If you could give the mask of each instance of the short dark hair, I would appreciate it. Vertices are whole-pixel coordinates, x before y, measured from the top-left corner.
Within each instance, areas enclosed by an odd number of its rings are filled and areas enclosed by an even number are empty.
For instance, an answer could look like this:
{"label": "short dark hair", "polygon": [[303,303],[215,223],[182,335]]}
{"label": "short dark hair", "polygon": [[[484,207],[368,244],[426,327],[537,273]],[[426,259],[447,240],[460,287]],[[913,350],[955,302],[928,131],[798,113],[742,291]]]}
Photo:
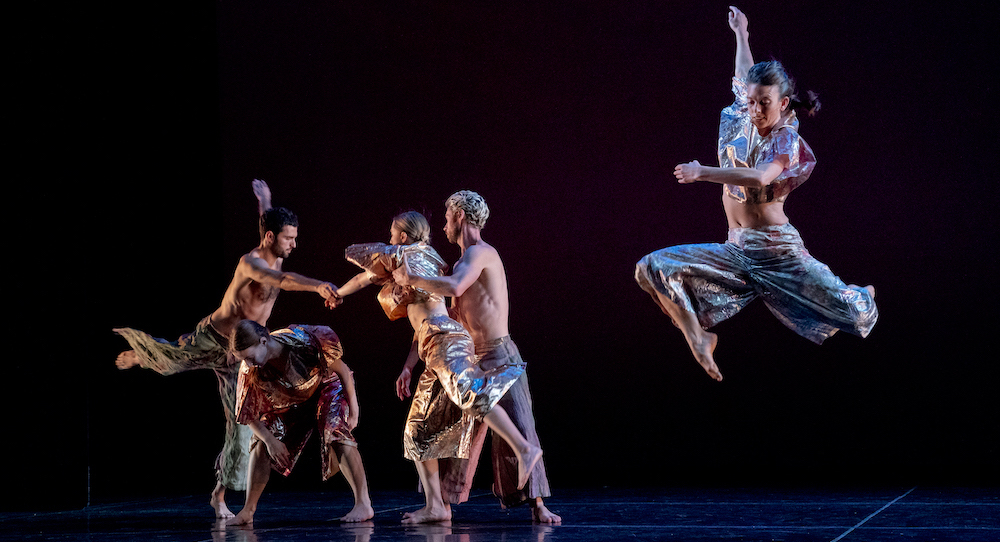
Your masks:
{"label": "short dark hair", "polygon": [[266,210],[260,217],[259,226],[262,241],[267,231],[271,231],[276,237],[282,230],[286,226],[298,227],[298,219],[296,215],[288,209],[281,207],[277,207]]}
{"label": "short dark hair", "polygon": [[802,100],[797,96],[795,81],[787,72],[782,64],[776,60],[757,62],[750,69],[746,78],[747,84],[755,84],[763,86],[778,86],[780,98],[789,97],[790,101],[789,107],[794,110],[802,110],[812,117],[820,108],[820,103],[817,94],[811,91],[807,91],[807,99]]}
{"label": "short dark hair", "polygon": [[253,320],[245,319],[239,322],[235,327],[230,336],[229,347],[230,351],[234,353],[243,351],[258,344],[261,337],[265,337],[269,335],[268,330],[263,326]]}

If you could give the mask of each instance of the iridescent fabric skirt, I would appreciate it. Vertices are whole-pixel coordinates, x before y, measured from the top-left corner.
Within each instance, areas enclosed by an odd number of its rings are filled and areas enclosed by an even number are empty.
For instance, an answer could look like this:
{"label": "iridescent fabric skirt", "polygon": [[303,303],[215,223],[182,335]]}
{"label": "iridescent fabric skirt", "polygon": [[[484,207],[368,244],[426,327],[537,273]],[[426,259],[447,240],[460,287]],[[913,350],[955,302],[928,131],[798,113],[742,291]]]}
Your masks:
{"label": "iridescent fabric skirt", "polygon": [[[319,432],[322,476],[324,481],[338,473],[340,469],[334,445],[339,444],[357,447],[357,443],[347,424],[349,408],[340,379],[332,379],[322,383],[310,399],[281,412],[265,414],[260,420],[268,430],[287,447],[291,461],[288,468],[282,468],[272,461],[272,469],[286,476],[290,474],[307,443],[314,432]],[[251,438],[250,449],[264,444],[255,435]]]}
{"label": "iridescent fabric skirt", "polygon": [[446,458],[469,458],[476,422],[489,412],[523,373],[523,366],[503,366],[485,372],[479,367],[472,338],[459,323],[446,316],[434,316],[424,321],[417,331],[418,354],[426,367],[419,377],[405,425],[403,441],[404,457],[416,461]]}
{"label": "iridescent fabric skirt", "polygon": [[121,328],[113,330],[126,339],[139,358],[141,367],[153,370],[164,375],[197,369],[211,369],[215,372],[226,421],[223,448],[216,460],[216,477],[226,488],[243,492],[246,488],[249,443],[252,432],[247,426],[238,424],[235,419],[236,405],[236,389],[240,364],[227,353],[228,339],[220,334],[210,323],[210,317],[205,317],[192,333],[186,334],[174,341],[168,341],[131,328]]}
{"label": "iridescent fabric skirt", "polygon": [[662,295],[680,307],[696,315],[702,327],[707,329],[731,317],[759,296],[779,320],[798,334],[818,344],[840,330],[862,337],[868,336],[878,317],[878,310],[870,293],[862,287],[849,287],[824,264],[809,255],[796,229],[789,224],[756,228],[737,228],[729,230],[729,240],[723,244],[697,244],[669,247],[644,256],[636,265],[635,278],[640,287],[666,312],[657,294]]}

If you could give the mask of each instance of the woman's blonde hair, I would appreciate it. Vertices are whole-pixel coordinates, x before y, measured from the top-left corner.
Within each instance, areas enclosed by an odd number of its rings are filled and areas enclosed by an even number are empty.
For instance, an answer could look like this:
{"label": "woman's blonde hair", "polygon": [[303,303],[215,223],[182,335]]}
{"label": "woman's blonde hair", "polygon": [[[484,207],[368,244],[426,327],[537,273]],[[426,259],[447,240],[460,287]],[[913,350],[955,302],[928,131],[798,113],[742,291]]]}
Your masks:
{"label": "woman's blonde hair", "polygon": [[421,213],[414,211],[408,211],[400,214],[393,218],[392,223],[398,227],[401,231],[406,233],[410,242],[415,243],[422,242],[429,243],[430,237],[430,227],[428,221]]}

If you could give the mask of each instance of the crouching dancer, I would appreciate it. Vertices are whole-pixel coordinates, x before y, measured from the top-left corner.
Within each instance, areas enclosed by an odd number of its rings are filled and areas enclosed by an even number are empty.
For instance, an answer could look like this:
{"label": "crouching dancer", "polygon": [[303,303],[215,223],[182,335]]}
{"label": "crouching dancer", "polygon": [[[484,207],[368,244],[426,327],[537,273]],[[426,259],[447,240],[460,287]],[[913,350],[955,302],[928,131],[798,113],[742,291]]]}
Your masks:
{"label": "crouching dancer", "polygon": [[253,433],[251,440],[247,496],[244,508],[226,525],[240,525],[252,523],[259,499],[269,479],[271,468],[288,477],[314,430],[319,432],[323,477],[325,481],[342,469],[354,495],[354,508],[340,520],[347,522],[366,521],[374,516],[361,457],[351,431],[358,425],[359,409],[352,372],[342,360],[343,350],[337,335],[328,327],[296,325],[270,333],[262,326],[251,320],[241,320],[231,335],[230,348],[237,360],[242,361],[237,388],[237,421],[250,427]]}

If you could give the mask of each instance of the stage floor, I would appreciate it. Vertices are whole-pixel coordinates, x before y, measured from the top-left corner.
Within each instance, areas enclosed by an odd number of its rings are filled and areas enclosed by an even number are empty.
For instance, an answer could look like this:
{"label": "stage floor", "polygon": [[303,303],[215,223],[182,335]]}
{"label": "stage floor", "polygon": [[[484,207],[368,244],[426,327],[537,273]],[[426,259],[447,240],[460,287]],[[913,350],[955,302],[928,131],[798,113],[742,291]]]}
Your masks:
{"label": "stage floor", "polygon": [[743,489],[693,489],[689,488],[576,490],[560,491],[546,502],[550,509],[564,517],[561,526],[531,525],[526,507],[503,511],[486,492],[476,493],[468,502],[454,508],[454,519],[449,525],[404,526],[399,523],[402,513],[421,507],[421,495],[411,492],[372,492],[377,515],[373,521],[354,525],[341,524],[334,518],[351,508],[349,492],[284,492],[264,493],[253,528],[223,528],[215,523],[205,495],[92,505],[80,511],[0,514],[0,539],[34,541],[138,541],[285,542],[301,541],[364,542],[403,540],[434,542],[540,542],[610,540],[649,541],[672,540],[697,541],[741,540],[756,541],[964,541],[1000,541],[1000,490],[980,488],[901,488],[865,490]]}

